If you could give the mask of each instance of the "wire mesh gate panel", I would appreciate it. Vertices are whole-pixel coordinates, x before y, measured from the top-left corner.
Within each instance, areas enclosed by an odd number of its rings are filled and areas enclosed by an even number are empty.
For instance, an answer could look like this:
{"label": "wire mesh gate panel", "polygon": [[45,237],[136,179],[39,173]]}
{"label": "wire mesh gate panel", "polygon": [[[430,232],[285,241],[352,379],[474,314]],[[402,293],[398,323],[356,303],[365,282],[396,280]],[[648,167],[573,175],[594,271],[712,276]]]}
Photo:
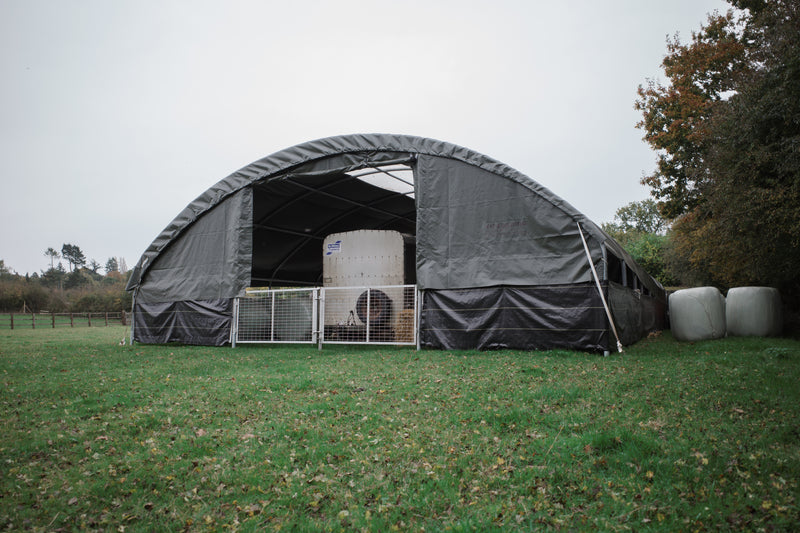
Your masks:
{"label": "wire mesh gate panel", "polygon": [[417,293],[415,285],[363,287],[328,287],[322,288],[320,320],[323,326],[320,330],[323,343],[358,343],[404,345],[417,345]]}
{"label": "wire mesh gate panel", "polygon": [[308,289],[256,290],[248,291],[245,297],[234,299],[234,317],[231,338],[232,345],[239,343],[317,343],[317,305],[319,289]]}
{"label": "wire mesh gate panel", "polygon": [[373,344],[416,345],[418,296],[415,285],[364,287],[332,287],[307,289],[255,290],[248,291],[245,297],[235,298],[231,344],[244,343],[314,343],[349,344],[356,343]]}

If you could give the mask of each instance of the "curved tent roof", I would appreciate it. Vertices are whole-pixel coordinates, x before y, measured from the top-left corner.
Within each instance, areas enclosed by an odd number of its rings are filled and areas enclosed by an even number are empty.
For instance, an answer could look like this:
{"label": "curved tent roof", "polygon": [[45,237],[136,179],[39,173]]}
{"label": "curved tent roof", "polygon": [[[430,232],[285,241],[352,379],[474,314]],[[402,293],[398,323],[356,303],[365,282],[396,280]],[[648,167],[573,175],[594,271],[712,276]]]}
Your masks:
{"label": "curved tent roof", "polygon": [[[278,152],[247,165],[212,186],[182,210],[145,251],[134,269],[127,290],[133,290],[140,286],[157,260],[190,228],[221,204],[244,190],[254,191],[250,207],[252,214],[252,280],[289,284],[319,283],[318,262],[322,240],[328,234],[355,229],[395,229],[404,233],[416,233],[418,200],[425,187],[420,176],[415,176],[416,199],[407,194],[384,189],[358,179],[351,171],[365,168],[402,164],[415,167],[428,160],[447,160],[462,163],[481,170],[480,180],[488,174],[502,177],[520,185],[582,227],[590,244],[594,262],[601,263],[599,244],[603,244],[637,273],[646,284],[661,288],[608,235],[576,209],[545,187],[512,168],[487,156],[450,143],[416,136],[381,134],[357,134],[325,138],[304,143]],[[260,243],[260,236],[270,243],[267,247]]]}

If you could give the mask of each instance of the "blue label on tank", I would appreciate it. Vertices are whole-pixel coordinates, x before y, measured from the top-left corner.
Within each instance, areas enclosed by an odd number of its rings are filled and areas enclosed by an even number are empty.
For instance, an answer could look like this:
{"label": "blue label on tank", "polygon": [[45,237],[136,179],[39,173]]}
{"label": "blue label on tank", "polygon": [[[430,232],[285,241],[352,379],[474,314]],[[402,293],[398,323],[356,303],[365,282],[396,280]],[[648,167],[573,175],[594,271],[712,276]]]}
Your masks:
{"label": "blue label on tank", "polygon": [[338,240],[332,243],[329,243],[326,245],[327,247],[326,255],[330,255],[334,253],[340,253],[341,251],[341,240]]}

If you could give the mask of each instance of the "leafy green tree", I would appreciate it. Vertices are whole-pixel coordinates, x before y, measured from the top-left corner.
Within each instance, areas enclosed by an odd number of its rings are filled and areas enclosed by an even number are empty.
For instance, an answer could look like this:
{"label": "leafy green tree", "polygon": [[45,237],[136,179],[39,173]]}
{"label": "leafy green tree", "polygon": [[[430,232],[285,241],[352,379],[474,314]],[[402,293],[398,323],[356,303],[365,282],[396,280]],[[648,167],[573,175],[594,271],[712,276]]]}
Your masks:
{"label": "leafy green tree", "polygon": [[632,202],[616,210],[613,223],[602,224],[602,228],[621,244],[632,257],[639,264],[652,276],[666,286],[675,285],[675,280],[669,271],[665,255],[670,239],[664,234],[667,224],[658,211],[655,201],[650,199],[637,202]]}
{"label": "leafy green tree", "polygon": [[0,277],[13,274],[10,268],[6,266],[4,260],[0,259]]}
{"label": "leafy green tree", "polygon": [[636,126],[645,132],[644,139],[657,153],[657,166],[654,173],[642,179],[642,183],[649,186],[662,214],[668,219],[673,219],[693,209],[703,200],[703,189],[711,177],[705,163],[711,139],[709,120],[727,92],[733,88],[732,73],[741,70],[745,64],[745,46],[739,38],[740,27],[732,11],[724,15],[712,14],[699,32],[693,33],[691,43],[684,44],[676,37],[667,41],[667,54],[663,60],[662,67],[668,80],[666,86],[650,79],[645,86],[639,86],[635,108],[642,112],[642,119]]}
{"label": "leafy green tree", "polygon": [[86,286],[91,286],[92,280],[90,273],[86,270],[82,269],[75,269],[64,277],[63,286],[66,289],[73,289]]}
{"label": "leafy green tree", "polygon": [[0,310],[5,311],[17,311],[23,306],[22,287],[18,280],[0,275]]}
{"label": "leafy green tree", "polygon": [[110,257],[105,264],[105,268],[106,274],[113,272],[119,272],[119,263],[115,257]]}
{"label": "leafy green tree", "polygon": [[71,272],[78,269],[86,264],[86,258],[79,246],[70,244],[63,244],[61,252],[63,258],[67,260],[70,267]]}
{"label": "leafy green tree", "polygon": [[669,242],[669,236],[653,233],[640,233],[638,237],[630,241],[626,247],[626,251],[633,257],[636,262],[655,278],[665,286],[673,286],[679,284],[669,267],[667,257]]}
{"label": "leafy green tree", "polygon": [[61,257],[58,251],[51,247],[48,247],[44,254],[44,255],[49,257],[50,259],[51,265],[51,269],[54,268],[54,262]]}
{"label": "leafy green tree", "polygon": [[49,299],[48,293],[40,284],[36,283],[27,282],[23,291],[24,305],[29,309],[35,312],[39,312],[46,309]]}
{"label": "leafy green tree", "polygon": [[43,271],[40,280],[41,284],[46,287],[62,289],[63,285],[63,282],[66,275],[66,271],[60,261],[55,268],[51,268],[46,271]]}
{"label": "leafy green tree", "polygon": [[736,92],[717,113],[712,124],[715,141],[708,158],[709,171],[715,177],[707,192],[707,204],[700,211],[707,239],[700,248],[703,259],[709,263],[713,274],[725,284],[770,284],[796,295],[800,295],[800,163],[800,3],[776,0],[757,7],[746,34],[751,46],[751,67],[737,76],[734,87]]}
{"label": "leafy green tree", "polygon": [[662,234],[669,225],[659,212],[656,202],[651,199],[646,199],[641,201],[634,201],[616,210],[614,217],[614,222],[603,225],[603,229],[615,236],[627,233],[634,232]]}

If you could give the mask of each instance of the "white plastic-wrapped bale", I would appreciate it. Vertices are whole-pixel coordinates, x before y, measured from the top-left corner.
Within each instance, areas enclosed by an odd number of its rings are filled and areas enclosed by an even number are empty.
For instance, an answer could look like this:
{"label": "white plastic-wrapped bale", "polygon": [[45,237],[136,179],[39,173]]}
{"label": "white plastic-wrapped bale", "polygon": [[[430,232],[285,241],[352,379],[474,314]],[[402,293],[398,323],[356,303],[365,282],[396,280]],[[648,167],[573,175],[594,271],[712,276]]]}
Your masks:
{"label": "white plastic-wrapped bale", "polygon": [[726,304],[726,315],[727,331],[729,335],[738,336],[777,336],[781,334],[783,324],[782,307],[780,295],[778,289],[767,287],[737,287],[729,289]]}
{"label": "white plastic-wrapped bale", "polygon": [[711,287],[700,287],[696,288],[679,290],[669,296],[669,309],[671,329],[675,339],[681,341],[696,341],[714,339],[724,337],[726,332],[725,298],[717,288]]}

